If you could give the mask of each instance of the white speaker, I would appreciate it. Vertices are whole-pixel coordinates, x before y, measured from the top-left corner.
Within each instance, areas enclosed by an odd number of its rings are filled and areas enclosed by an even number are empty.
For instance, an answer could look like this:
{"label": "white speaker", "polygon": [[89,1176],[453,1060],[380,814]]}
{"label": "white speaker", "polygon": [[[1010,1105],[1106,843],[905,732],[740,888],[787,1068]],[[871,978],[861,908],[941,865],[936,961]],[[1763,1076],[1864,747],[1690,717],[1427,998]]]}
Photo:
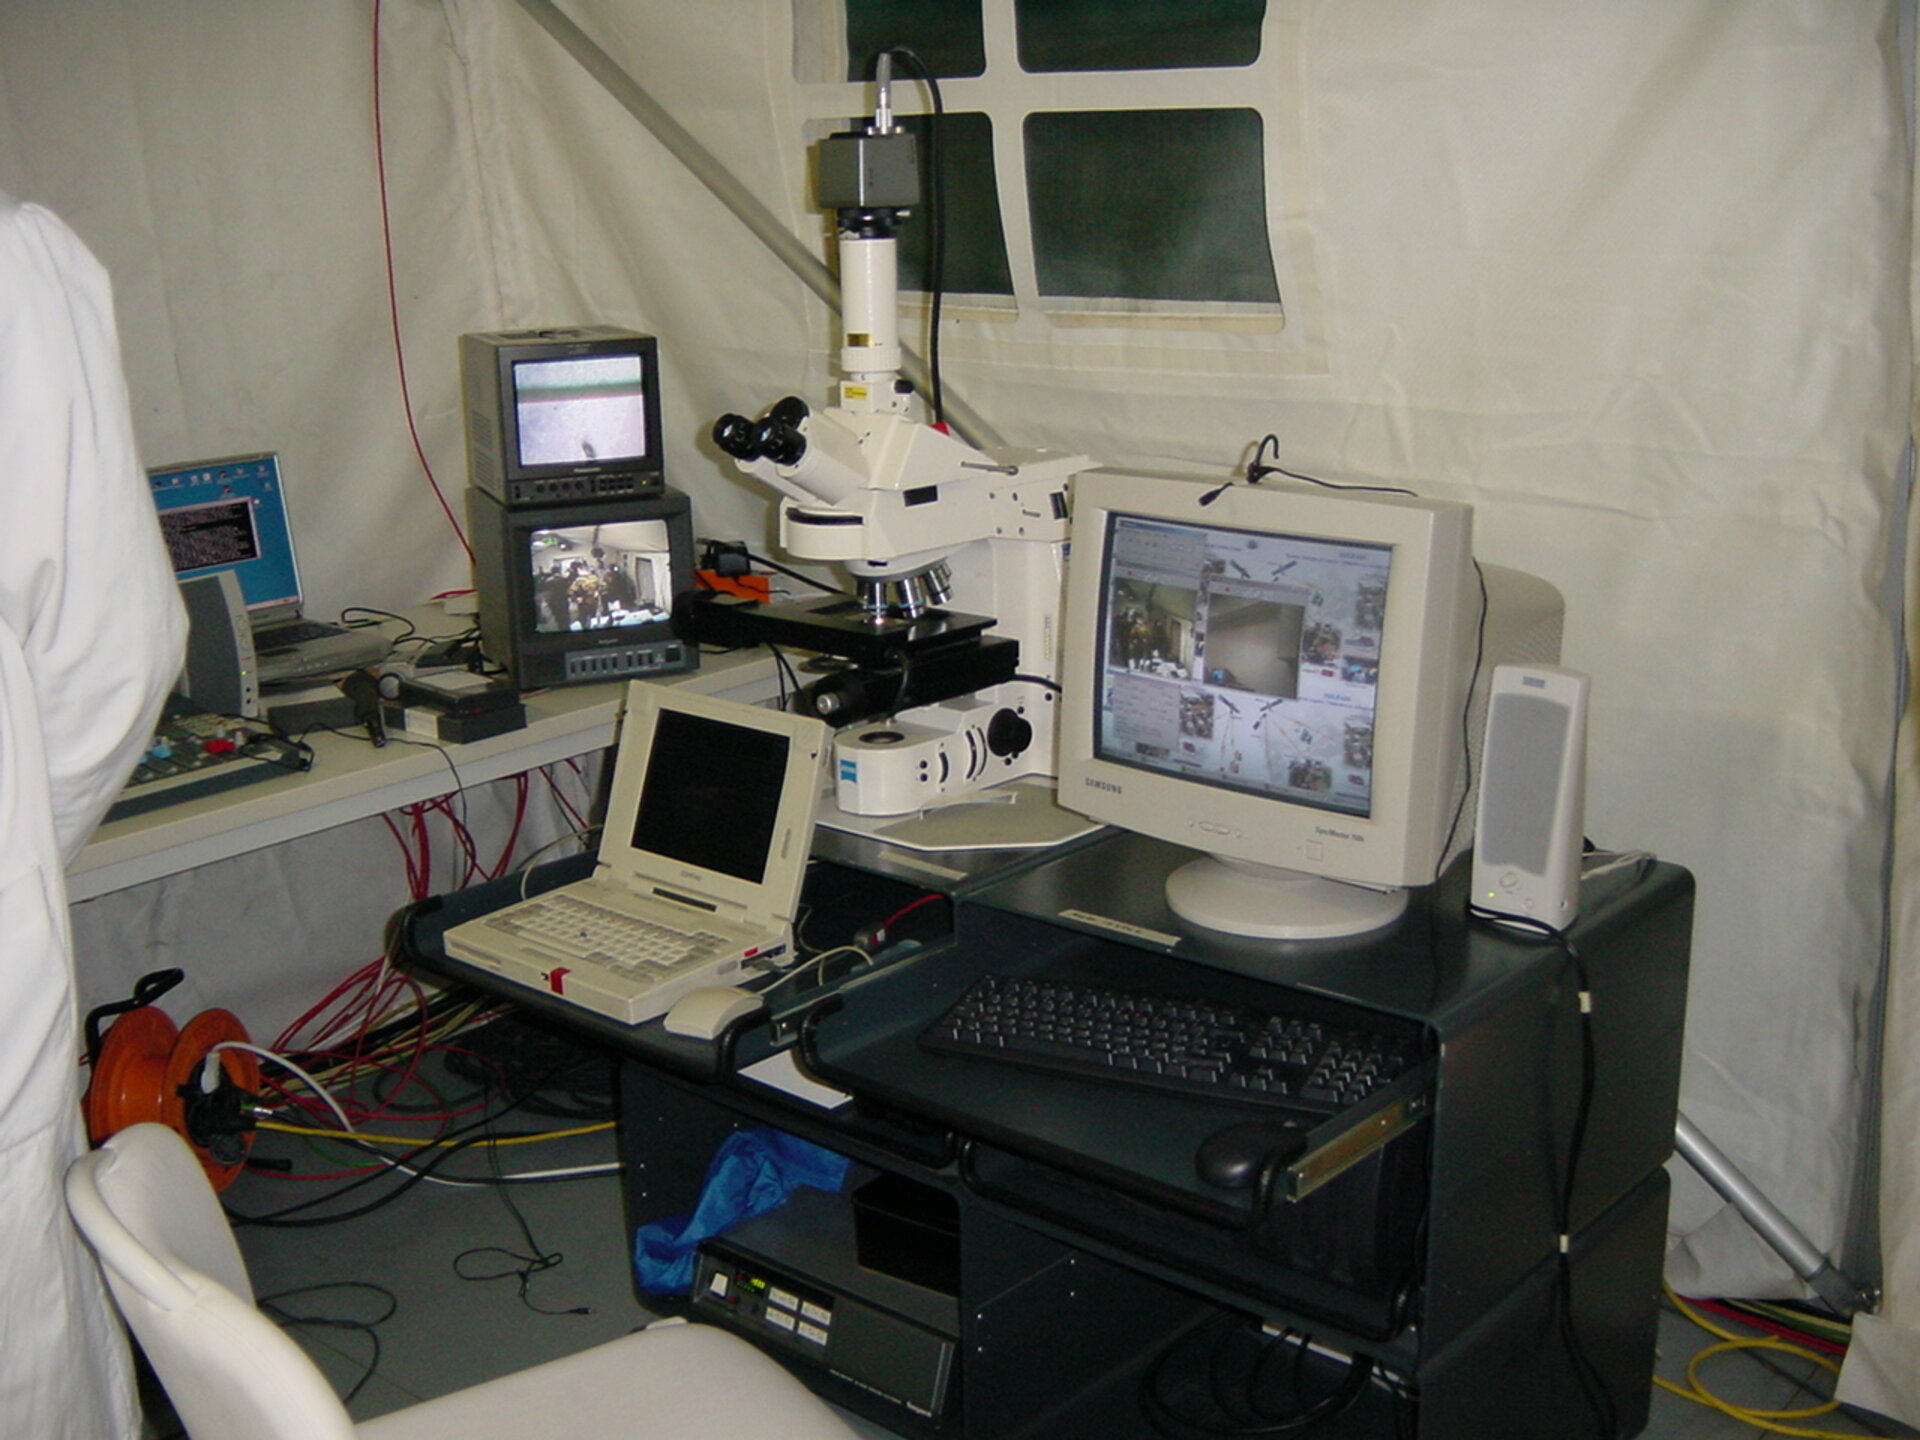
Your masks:
{"label": "white speaker", "polygon": [[1490,919],[1522,922],[1515,928],[1566,930],[1578,915],[1583,841],[1586,733],[1589,677],[1576,671],[1547,665],[1500,665],[1493,671],[1480,781],[1470,904]]}
{"label": "white speaker", "polygon": [[189,621],[184,670],[175,688],[204,711],[254,718],[260,713],[260,691],[251,625],[237,577],[229,570],[180,581],[180,591]]}

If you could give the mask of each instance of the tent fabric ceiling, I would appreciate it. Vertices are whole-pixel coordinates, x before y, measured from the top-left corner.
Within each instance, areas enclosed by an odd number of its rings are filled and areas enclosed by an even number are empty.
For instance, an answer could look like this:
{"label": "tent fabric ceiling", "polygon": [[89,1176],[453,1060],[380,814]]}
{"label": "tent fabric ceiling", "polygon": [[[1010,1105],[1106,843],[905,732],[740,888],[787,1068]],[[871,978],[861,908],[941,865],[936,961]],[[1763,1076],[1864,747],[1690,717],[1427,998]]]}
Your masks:
{"label": "tent fabric ceiling", "polygon": [[[1258,64],[1229,84],[1266,122],[1269,214],[1286,327],[1175,329],[1053,313],[1023,293],[1012,316],[961,313],[948,327],[946,380],[1011,441],[1224,476],[1270,431],[1291,469],[1473,501],[1480,557],[1546,575],[1568,598],[1565,661],[1594,676],[1589,831],[1601,847],[1649,850],[1691,868],[1700,883],[1682,1106],[1819,1248],[1853,1266],[1874,1260],[1857,1180],[1871,1151],[1874,1010],[1881,998],[1895,786],[1915,783],[1911,736],[1896,768],[1912,370],[1908,6],[1632,0],[1604,7],[1493,0],[1345,5],[1272,0]],[[62,213],[114,274],[139,434],[153,462],[271,447],[283,452],[309,586],[319,606],[405,606],[466,583],[466,560],[424,472],[457,504],[464,474],[454,337],[466,329],[607,320],[662,337],[670,477],[693,496],[700,531],[771,546],[770,501],[733,474],[704,437],[713,416],[829,391],[831,327],[820,304],[518,8],[495,0],[391,0],[378,8],[382,147],[407,414],[395,360],[375,151],[372,18],[366,4],[222,0],[160,10],[125,0],[40,0],[0,9],[0,185]],[[638,0],[562,0],[562,8],[810,245],[828,247],[805,193],[807,127],[865,107],[858,86],[794,78],[793,0],[669,7]],[[1869,1377],[1920,1372],[1919,1066],[1902,1045],[1920,1026],[1910,975],[1920,924],[1910,886],[1898,892],[1882,1199],[1889,1298],[1848,1381],[1919,1424],[1920,1398]],[[1677,1166],[1670,1276],[1698,1293],[1794,1294],[1793,1276],[1684,1166]],[[1003,125],[1055,100],[1010,69],[1011,0],[986,0],[989,69],[957,90]],[[78,930],[95,947],[142,945],[158,901]],[[1188,103],[1192,76],[1129,78],[1139,108]],[[1920,830],[1903,789],[1898,874],[1912,872]],[[202,876],[168,881],[167,913],[190,910]],[[287,963],[309,976],[334,957],[319,937]],[[1026,209],[1006,204],[1009,249],[1027,253]]]}

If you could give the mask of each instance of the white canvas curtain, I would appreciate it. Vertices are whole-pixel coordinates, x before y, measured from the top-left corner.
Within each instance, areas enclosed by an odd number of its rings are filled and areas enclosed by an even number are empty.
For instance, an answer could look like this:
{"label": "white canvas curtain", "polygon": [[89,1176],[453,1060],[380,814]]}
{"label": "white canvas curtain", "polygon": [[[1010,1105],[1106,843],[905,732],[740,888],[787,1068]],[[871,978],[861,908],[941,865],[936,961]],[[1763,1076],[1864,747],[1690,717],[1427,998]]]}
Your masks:
{"label": "white canvas curtain", "polygon": [[[1513,0],[1272,1],[1258,66],[1216,78],[1222,96],[1261,111],[1284,327],[1167,329],[1055,316],[1025,293],[1011,315],[961,315],[946,333],[947,382],[1011,441],[1225,475],[1270,431],[1290,468],[1474,501],[1481,558],[1546,575],[1568,597],[1567,661],[1595,679],[1588,829],[1602,847],[1651,849],[1699,879],[1683,1107],[1818,1247],[1852,1265],[1867,1261],[1858,1175],[1870,1122],[1868,1037],[1881,983],[1898,696],[1912,344],[1908,56],[1896,0],[1624,0],[1605,6]],[[162,11],[127,0],[32,0],[0,10],[0,184],[64,213],[115,274],[140,432],[155,461],[268,447],[283,451],[312,589],[321,606],[409,604],[465,581],[465,559],[421,471],[394,361],[373,155],[372,14],[364,0],[212,0]],[[381,11],[382,103],[394,270],[413,426],[438,481],[454,500],[464,480],[453,337],[467,328],[608,320],[662,337],[670,478],[693,496],[700,530],[770,546],[767,499],[736,478],[703,437],[713,417],[791,394],[827,398],[831,327],[819,302],[508,0],[387,0]],[[857,87],[794,79],[791,0],[560,0],[562,8],[824,258],[824,225],[805,200],[808,125],[865,108]],[[1914,899],[1899,888],[1883,1196],[1889,1301],[1862,1343],[1893,1382],[1849,1374],[1880,1407],[1920,1424],[1910,1378],[1920,1367],[1920,1195]],[[1793,1294],[1787,1268],[1679,1165],[1670,1275],[1698,1293]],[[1017,166],[1018,112],[1102,102],[1096,85],[1009,75],[1010,11],[987,0],[989,72],[948,97],[1013,119],[1001,169]],[[1133,106],[1191,103],[1193,77],[1134,77],[1122,88]],[[1006,173],[1009,248],[1026,253],[1016,175]],[[98,948],[142,943],[133,917],[94,932]],[[1914,865],[1910,804],[1897,876]]]}

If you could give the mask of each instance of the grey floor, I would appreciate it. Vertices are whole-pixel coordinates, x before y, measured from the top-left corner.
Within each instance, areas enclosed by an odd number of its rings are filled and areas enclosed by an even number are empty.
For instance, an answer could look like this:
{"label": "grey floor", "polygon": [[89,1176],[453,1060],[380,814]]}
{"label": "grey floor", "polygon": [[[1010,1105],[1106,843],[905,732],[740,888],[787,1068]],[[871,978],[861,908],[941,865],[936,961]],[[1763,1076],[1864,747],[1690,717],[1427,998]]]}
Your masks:
{"label": "grey floor", "polygon": [[[651,1318],[635,1299],[615,1177],[553,1183],[457,1188],[424,1182],[355,1220],[294,1228],[242,1225],[238,1231],[258,1292],[282,1312],[323,1322],[292,1327],[343,1395],[356,1389],[351,1412],[361,1420],[622,1334]],[[1776,1366],[1742,1354],[1714,1360],[1707,1378],[1718,1394],[1737,1403],[1778,1409],[1813,1404],[1799,1384],[1825,1378],[1811,1365]],[[1731,1440],[1768,1433],[1655,1388],[1646,1436],[1660,1440]],[[502,1150],[501,1168],[510,1173],[612,1161],[613,1139],[605,1132]],[[229,1211],[257,1217],[298,1204],[334,1185],[247,1174],[224,1195]],[[1676,1315],[1662,1317],[1659,1374],[1680,1381],[1688,1360],[1713,1339]],[[1837,1433],[1914,1436],[1916,1432],[1870,1417],[1831,1414],[1791,1423]],[[446,1171],[485,1177],[488,1164],[468,1153]],[[257,1153],[295,1155],[286,1136],[263,1139]],[[384,1180],[357,1193],[355,1203],[393,1187]],[[892,1432],[857,1420],[863,1434],[882,1440]],[[548,1129],[565,1122],[540,1119],[531,1128]],[[352,1324],[379,1321],[370,1332]],[[150,1433],[165,1435],[163,1420]]]}

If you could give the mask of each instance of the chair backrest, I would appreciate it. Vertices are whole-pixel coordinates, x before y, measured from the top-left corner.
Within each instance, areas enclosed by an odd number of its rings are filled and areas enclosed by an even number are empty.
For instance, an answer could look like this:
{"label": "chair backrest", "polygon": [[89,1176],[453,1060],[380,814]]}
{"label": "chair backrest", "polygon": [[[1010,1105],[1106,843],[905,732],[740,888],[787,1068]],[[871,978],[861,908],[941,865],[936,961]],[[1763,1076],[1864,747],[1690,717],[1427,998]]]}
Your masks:
{"label": "chair backrest", "polygon": [[149,1123],[131,1126],[73,1163],[66,1176],[67,1205],[84,1238],[101,1261],[117,1305],[168,1393],[192,1440],[352,1440],[355,1428],[327,1380],[294,1341],[255,1307],[243,1260],[206,1174],[186,1141],[167,1126]]}

